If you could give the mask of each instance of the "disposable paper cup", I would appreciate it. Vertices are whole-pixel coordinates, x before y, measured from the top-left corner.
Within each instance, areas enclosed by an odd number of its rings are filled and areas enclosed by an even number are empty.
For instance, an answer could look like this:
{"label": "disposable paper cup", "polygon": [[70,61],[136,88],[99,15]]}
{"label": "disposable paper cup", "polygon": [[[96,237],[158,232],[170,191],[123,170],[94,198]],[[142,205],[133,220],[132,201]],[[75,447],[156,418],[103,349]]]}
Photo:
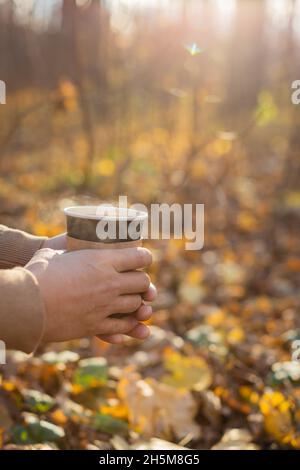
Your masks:
{"label": "disposable paper cup", "polygon": [[65,208],[64,212],[66,216],[67,230],[67,250],[72,251],[86,249],[114,249],[134,247],[142,245],[142,234],[144,225],[147,221],[148,213],[131,209],[100,205],[101,206],[74,206]]}

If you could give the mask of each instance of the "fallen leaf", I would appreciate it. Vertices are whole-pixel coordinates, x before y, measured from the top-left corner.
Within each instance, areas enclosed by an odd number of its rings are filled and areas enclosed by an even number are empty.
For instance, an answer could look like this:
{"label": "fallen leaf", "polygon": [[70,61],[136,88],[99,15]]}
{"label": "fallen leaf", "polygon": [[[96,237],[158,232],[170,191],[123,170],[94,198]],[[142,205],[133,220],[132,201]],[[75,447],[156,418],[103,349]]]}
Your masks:
{"label": "fallen leaf", "polygon": [[178,388],[192,389],[199,391],[209,388],[212,382],[212,373],[210,367],[204,359],[198,356],[184,356],[178,352],[168,348],[164,353],[164,367],[171,373],[164,376],[162,380],[165,384]]}
{"label": "fallen leaf", "polygon": [[92,358],[86,359],[80,361],[77,368],[74,373],[74,377],[73,381],[75,386],[78,386],[78,391],[96,387],[103,386],[107,382],[108,376],[108,367],[106,359],[101,357],[96,358]]}
{"label": "fallen leaf", "polygon": [[92,418],[91,423],[92,427],[98,431],[104,432],[110,434],[125,434],[128,430],[128,423],[122,419],[110,415],[108,414],[98,413]]}
{"label": "fallen leaf", "polygon": [[165,440],[157,438],[153,438],[149,440],[151,441],[143,441],[136,443],[133,447],[132,445],[132,450],[160,450],[158,451],[164,450],[171,451],[188,450],[188,448],[183,446],[181,446]]}
{"label": "fallen leaf", "polygon": [[264,393],[259,402],[260,410],[264,417],[264,425],[266,432],[280,443],[285,444],[290,444],[295,437],[295,431],[292,418],[292,403],[280,392],[269,390]]}
{"label": "fallen leaf", "polygon": [[211,450],[259,450],[258,446],[252,442],[252,437],[249,431],[245,429],[234,429],[229,430],[225,432],[220,442],[214,445]]}
{"label": "fallen leaf", "polygon": [[142,435],[146,437],[156,436],[168,439],[175,435],[179,440],[191,432],[195,438],[199,438],[201,434],[200,427],[195,423],[194,419],[197,413],[197,405],[193,396],[189,391],[182,389],[175,389],[154,379],[150,378],[143,380],[139,374],[133,368],[129,367],[124,370],[124,374],[119,383],[117,388],[118,396],[127,407],[130,426]]}
{"label": "fallen leaf", "polygon": [[42,393],[37,390],[29,390],[29,389],[22,392],[23,395],[25,400],[25,404],[28,406],[31,411],[36,411],[42,413],[44,413],[51,409],[55,404],[55,400],[50,396],[46,394]]}
{"label": "fallen leaf", "polygon": [[49,422],[44,420],[39,420],[36,416],[32,415],[26,417],[25,424],[23,425],[16,425],[12,430],[13,443],[18,444],[30,444],[48,442],[55,442],[61,439],[66,435],[62,427],[57,426]]}

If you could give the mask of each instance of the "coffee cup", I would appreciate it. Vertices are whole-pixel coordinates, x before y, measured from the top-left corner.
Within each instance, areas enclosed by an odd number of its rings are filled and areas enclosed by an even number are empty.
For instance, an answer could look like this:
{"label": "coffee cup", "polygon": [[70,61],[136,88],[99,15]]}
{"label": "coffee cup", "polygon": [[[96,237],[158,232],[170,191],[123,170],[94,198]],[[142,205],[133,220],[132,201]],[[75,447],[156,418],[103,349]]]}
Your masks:
{"label": "coffee cup", "polygon": [[65,208],[64,211],[66,217],[67,231],[67,250],[70,251],[86,249],[116,249],[134,247],[142,245],[142,239],[143,229],[148,217],[148,213],[132,209],[102,205],[79,205]]}

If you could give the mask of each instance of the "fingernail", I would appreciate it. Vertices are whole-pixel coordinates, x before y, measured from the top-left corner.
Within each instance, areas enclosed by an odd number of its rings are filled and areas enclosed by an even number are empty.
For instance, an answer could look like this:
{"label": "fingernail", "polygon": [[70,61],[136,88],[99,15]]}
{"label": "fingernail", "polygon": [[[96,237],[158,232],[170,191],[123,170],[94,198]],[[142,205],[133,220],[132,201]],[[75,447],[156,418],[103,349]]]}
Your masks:
{"label": "fingernail", "polygon": [[137,328],[138,331],[137,332],[141,339],[146,339],[150,334],[150,329],[145,325],[141,323],[140,323]]}

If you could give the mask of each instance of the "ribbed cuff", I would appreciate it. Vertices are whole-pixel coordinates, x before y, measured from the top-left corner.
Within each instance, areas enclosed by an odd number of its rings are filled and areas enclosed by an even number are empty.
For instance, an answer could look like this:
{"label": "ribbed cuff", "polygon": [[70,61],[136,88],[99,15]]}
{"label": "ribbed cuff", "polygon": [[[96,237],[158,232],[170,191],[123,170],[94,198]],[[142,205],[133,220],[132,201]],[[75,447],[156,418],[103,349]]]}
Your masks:
{"label": "ribbed cuff", "polygon": [[44,332],[45,318],[46,314],[43,300],[41,296],[37,280],[33,274],[25,269],[19,267],[9,270],[4,270],[0,271],[0,339],[5,342],[6,348],[11,349],[17,349],[29,354],[35,350],[41,341]]}
{"label": "ribbed cuff", "polygon": [[11,229],[0,224],[0,268],[11,268],[15,266],[25,266],[32,257],[36,251],[40,249],[47,237],[38,237],[19,230]]}

